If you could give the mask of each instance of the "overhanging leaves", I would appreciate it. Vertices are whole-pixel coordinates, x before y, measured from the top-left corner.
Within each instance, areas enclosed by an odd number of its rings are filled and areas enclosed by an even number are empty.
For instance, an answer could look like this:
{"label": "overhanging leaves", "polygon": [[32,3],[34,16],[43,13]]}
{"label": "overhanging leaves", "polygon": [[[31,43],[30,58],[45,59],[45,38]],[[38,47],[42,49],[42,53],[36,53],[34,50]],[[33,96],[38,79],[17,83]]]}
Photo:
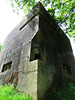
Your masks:
{"label": "overhanging leaves", "polygon": [[[73,33],[75,29],[75,0],[40,0],[40,1],[44,6],[47,10],[50,15],[53,16],[58,23],[61,27],[64,27],[64,29],[62,28],[63,29],[65,33],[70,34],[68,33],[72,32],[70,36],[74,37],[75,32],[73,35]],[[26,13],[31,10],[34,5],[35,7],[35,4],[39,1],[37,0],[9,0],[11,1],[11,5],[12,7],[15,11],[16,12],[18,13],[20,8],[21,9],[25,12],[23,13]]]}

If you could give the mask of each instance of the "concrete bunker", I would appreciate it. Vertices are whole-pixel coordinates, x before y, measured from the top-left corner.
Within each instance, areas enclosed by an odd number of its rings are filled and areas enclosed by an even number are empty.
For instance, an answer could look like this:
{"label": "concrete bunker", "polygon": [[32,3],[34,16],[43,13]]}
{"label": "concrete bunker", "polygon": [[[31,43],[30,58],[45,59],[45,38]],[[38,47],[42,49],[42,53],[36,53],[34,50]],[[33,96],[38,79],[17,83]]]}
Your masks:
{"label": "concrete bunker", "polygon": [[[71,46],[70,41],[68,38],[54,20],[48,13],[40,2],[28,13],[27,18],[28,19],[23,19],[19,25],[8,35],[4,43],[2,50],[0,54],[0,84],[13,83],[14,83],[17,85],[18,89],[18,91],[24,92],[31,95],[33,98],[41,100],[48,100],[47,97],[49,98],[49,95],[48,95],[52,86],[57,86],[59,89],[60,87],[62,88],[64,83],[73,82],[74,80],[73,75],[74,77],[75,72],[74,65],[74,58]],[[66,72],[71,77],[66,77],[64,72]],[[63,81],[67,79],[68,80],[67,82]],[[12,60],[12,64],[11,62]]]}

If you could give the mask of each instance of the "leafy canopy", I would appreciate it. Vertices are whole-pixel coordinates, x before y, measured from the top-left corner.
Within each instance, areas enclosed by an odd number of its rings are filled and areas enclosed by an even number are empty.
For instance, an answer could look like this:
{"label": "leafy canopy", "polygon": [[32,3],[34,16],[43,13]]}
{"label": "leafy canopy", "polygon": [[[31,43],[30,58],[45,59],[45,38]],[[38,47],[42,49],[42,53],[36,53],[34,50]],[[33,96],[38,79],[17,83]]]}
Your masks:
{"label": "leafy canopy", "polygon": [[12,7],[14,10],[14,12],[15,10],[18,14],[20,9],[22,9],[24,12],[24,14],[31,10],[34,5],[39,1],[40,1],[47,10],[50,15],[54,17],[54,19],[58,22],[59,26],[63,29],[63,31],[69,35],[71,37],[75,38],[75,0],[10,0],[11,2]]}

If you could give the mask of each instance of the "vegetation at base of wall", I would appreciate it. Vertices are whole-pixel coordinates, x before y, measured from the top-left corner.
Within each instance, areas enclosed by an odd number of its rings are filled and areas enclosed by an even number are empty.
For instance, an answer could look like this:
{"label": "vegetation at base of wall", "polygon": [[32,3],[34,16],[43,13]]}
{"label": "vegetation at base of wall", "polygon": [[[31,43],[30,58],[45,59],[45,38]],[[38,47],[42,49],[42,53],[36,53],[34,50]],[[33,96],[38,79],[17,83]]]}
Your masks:
{"label": "vegetation at base of wall", "polygon": [[32,97],[31,97],[28,95],[24,95],[17,91],[17,89],[14,89],[14,86],[10,84],[8,85],[3,85],[5,86],[0,85],[0,100],[33,100]]}
{"label": "vegetation at base of wall", "polygon": [[58,90],[54,87],[51,92],[50,95],[50,100],[75,100],[75,87],[70,83],[69,82],[68,87],[61,89],[63,90]]}
{"label": "vegetation at base of wall", "polygon": [[[3,85],[5,86],[0,85],[0,100],[33,100],[33,98],[28,95],[24,95],[21,93],[16,90],[18,89],[14,89],[14,86],[10,84],[8,85]],[[53,89],[52,87],[51,93],[49,95],[49,100],[75,100],[75,87],[71,84],[69,82],[69,86],[67,88],[63,88],[63,90],[58,90],[54,87]]]}

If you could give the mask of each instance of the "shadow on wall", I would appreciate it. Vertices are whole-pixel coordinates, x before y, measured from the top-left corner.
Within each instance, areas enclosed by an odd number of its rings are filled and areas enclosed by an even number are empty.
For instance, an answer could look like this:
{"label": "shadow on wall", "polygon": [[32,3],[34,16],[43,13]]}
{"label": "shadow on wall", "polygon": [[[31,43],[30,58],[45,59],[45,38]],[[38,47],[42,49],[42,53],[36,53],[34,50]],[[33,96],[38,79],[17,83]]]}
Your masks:
{"label": "shadow on wall", "polygon": [[[62,91],[64,89],[67,88],[69,83],[75,84],[75,79],[74,80],[72,74],[66,71],[66,72],[62,70],[62,73],[61,74],[56,73],[56,72],[54,73],[51,84],[50,84],[51,86],[47,86],[47,89],[44,94],[42,95],[42,97],[40,96],[41,93],[40,92],[38,93],[38,100],[53,100],[53,99],[51,99],[51,97],[50,97],[52,95],[53,97],[52,91],[54,87],[58,93],[58,91]],[[44,90],[42,89],[42,93]],[[39,90],[39,87],[38,87],[38,90]],[[39,97],[41,97],[40,99]],[[42,84],[42,85],[44,85]],[[49,81],[50,82],[50,81]],[[54,92],[55,92],[55,91]],[[40,93],[40,94],[39,94]],[[55,97],[54,97],[55,98]],[[41,99],[42,98],[42,99]]]}

